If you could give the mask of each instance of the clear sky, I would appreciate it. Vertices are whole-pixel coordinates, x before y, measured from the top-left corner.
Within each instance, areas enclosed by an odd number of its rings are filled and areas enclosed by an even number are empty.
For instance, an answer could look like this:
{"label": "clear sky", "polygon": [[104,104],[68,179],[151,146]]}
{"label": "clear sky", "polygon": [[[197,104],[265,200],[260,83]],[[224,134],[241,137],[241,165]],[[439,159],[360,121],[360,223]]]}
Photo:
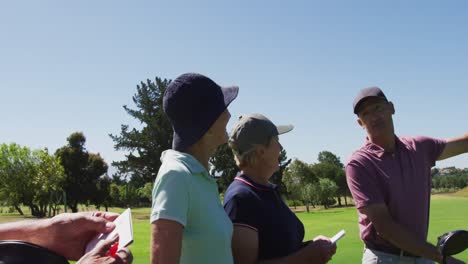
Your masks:
{"label": "clear sky", "polygon": [[[87,150],[100,153],[108,163],[123,158],[123,153],[115,151],[108,133],[119,134],[121,124],[139,125],[123,111],[123,105],[135,108],[131,99],[139,82],[156,76],[172,79],[185,72],[198,72],[209,76],[221,85],[240,85],[239,95],[230,108],[233,117],[252,112],[262,113],[278,124],[295,124],[294,131],[280,137],[289,157],[313,163],[320,151],[327,150],[337,154],[344,163],[348,156],[364,142],[366,132],[358,126],[352,110],[352,100],[360,88],[379,85],[396,107],[394,120],[397,135],[424,135],[443,138],[455,137],[468,132],[468,1],[274,1],[218,1],[149,1],[85,0],[80,1],[4,1],[0,6],[0,67],[1,115],[0,142],[9,143],[14,142],[34,149],[47,147],[52,151],[66,144],[66,139],[73,131],[82,131],[87,138]],[[468,154],[437,163],[437,167],[456,166],[461,168],[468,167]],[[234,117],[228,125],[228,131],[232,127]]]}

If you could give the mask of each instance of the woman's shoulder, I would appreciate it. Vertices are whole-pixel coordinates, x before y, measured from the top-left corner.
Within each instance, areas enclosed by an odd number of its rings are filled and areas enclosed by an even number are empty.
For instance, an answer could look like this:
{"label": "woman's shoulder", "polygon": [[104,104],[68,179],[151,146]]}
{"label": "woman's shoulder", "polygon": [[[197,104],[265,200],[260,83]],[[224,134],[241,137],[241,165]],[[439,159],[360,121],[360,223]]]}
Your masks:
{"label": "woman's shoulder", "polygon": [[257,196],[254,189],[252,187],[241,182],[236,180],[233,180],[233,181],[229,186],[225,193],[224,197],[224,201],[227,202],[234,199],[235,200],[249,201],[253,201],[255,200]]}

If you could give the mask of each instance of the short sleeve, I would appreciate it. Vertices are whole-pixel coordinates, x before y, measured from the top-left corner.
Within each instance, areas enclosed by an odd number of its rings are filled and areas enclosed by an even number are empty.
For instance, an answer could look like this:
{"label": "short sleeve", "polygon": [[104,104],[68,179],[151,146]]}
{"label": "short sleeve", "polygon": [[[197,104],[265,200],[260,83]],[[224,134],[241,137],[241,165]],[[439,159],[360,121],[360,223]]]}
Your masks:
{"label": "short sleeve", "polygon": [[256,199],[248,196],[244,197],[236,195],[237,196],[232,196],[230,200],[224,202],[224,208],[228,216],[234,224],[238,224],[245,225],[254,229],[258,231],[260,224],[259,217],[262,213],[261,209],[258,204],[254,199]]}
{"label": "short sleeve", "polygon": [[188,172],[175,170],[171,170],[162,174],[158,174],[152,194],[152,208],[150,222],[151,223],[159,219],[163,219],[172,220],[178,222],[184,226],[187,224],[187,219],[189,207],[190,193],[190,175]]}
{"label": "short sleeve", "polygon": [[375,204],[384,203],[384,195],[376,179],[376,175],[372,175],[372,172],[367,169],[357,161],[353,160],[348,163],[346,167],[346,177],[347,183],[353,197],[357,209],[364,207],[371,204]]}
{"label": "short sleeve", "polygon": [[413,139],[417,142],[419,147],[422,148],[422,152],[426,154],[426,162],[427,160],[429,166],[432,167],[434,166],[436,161],[442,153],[446,145],[446,141],[441,139],[437,139],[428,137],[420,136],[418,136]]}

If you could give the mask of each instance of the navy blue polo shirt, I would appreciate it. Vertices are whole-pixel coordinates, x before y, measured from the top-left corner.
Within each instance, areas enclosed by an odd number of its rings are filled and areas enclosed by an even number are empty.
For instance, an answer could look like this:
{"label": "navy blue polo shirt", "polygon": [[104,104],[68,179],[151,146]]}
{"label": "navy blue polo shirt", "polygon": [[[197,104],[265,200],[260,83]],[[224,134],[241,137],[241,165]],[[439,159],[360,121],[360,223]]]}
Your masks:
{"label": "navy blue polo shirt", "polygon": [[276,185],[270,184],[267,186],[256,183],[245,175],[240,175],[231,183],[226,192],[224,198],[224,208],[232,222],[236,225],[243,225],[257,231],[259,242],[259,260],[272,259],[287,256],[301,248],[303,244],[304,232],[304,227],[302,223],[281,198]]}

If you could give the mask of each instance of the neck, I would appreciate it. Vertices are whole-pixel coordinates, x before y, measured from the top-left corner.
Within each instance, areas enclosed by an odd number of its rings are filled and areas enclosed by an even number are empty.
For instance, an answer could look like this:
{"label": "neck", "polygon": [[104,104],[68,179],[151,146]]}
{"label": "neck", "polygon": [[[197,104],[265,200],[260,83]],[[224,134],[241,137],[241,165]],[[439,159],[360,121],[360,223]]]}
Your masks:
{"label": "neck", "polygon": [[263,170],[261,166],[251,166],[243,168],[242,169],[242,173],[246,175],[255,182],[259,184],[266,185],[268,185],[269,181],[273,174],[273,172],[264,169]]}
{"label": "neck", "polygon": [[387,152],[394,152],[396,147],[396,144],[395,135],[393,134],[382,137],[372,137],[370,134],[369,137],[370,142],[371,142],[381,147]]}
{"label": "neck", "polygon": [[193,156],[209,171],[209,160],[211,156],[214,153],[207,148],[201,145],[198,142],[188,148],[185,152]]}

